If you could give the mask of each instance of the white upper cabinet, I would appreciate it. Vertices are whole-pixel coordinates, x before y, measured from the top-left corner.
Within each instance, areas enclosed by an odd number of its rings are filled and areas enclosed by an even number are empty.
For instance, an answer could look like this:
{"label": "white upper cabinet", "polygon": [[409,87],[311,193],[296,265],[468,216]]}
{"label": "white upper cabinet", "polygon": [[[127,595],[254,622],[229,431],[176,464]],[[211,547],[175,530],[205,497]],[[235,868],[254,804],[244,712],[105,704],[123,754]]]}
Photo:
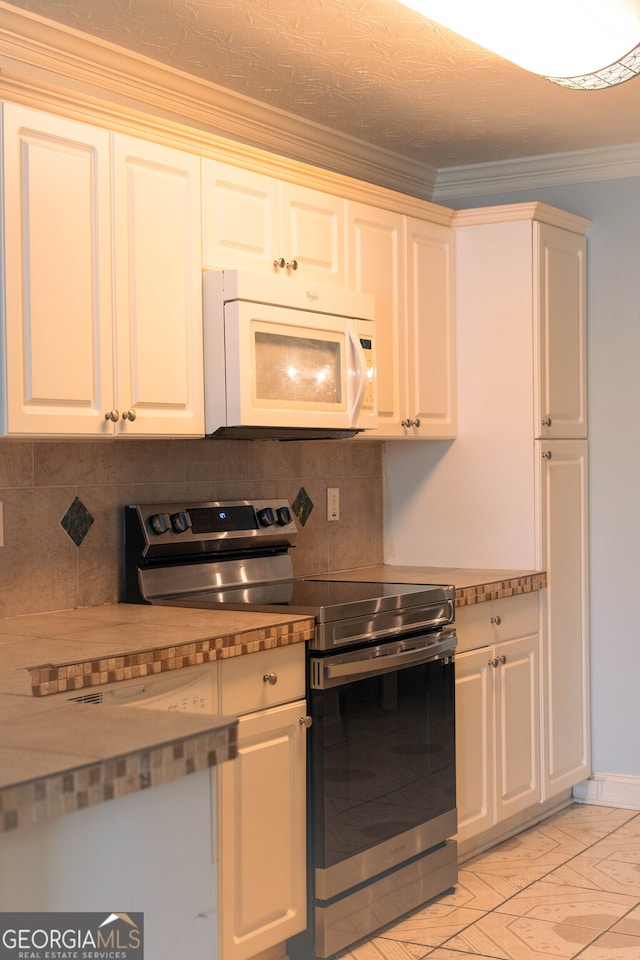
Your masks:
{"label": "white upper cabinet", "polygon": [[406,343],[405,277],[404,271],[405,253],[404,218],[400,214],[349,201],[348,217],[349,286],[356,291],[373,295],[375,302],[376,336],[376,373],[379,425],[376,431],[369,431],[370,436],[403,436],[404,430],[399,423],[407,415],[404,374]]}
{"label": "white upper cabinet", "polygon": [[454,262],[454,233],[450,227],[406,217],[407,282],[407,300],[406,399],[409,422],[404,425],[408,436],[423,436],[443,438],[454,438],[456,434],[456,388],[454,291],[455,285]]}
{"label": "white upper cabinet", "polygon": [[3,179],[6,292],[4,317],[3,432],[13,436],[36,435],[110,437],[123,432],[135,435],[202,435],[204,428],[200,244],[200,160],[175,150],[112,134],[105,130],[14,105],[3,104]]}
{"label": "white upper cabinet", "polygon": [[534,276],[537,282],[534,291],[534,315],[537,330],[538,368],[535,384],[538,388],[534,436],[544,438],[583,438],[587,437],[586,338],[586,240],[584,236],[543,223],[534,223]]}
{"label": "white upper cabinet", "polygon": [[79,435],[112,434],[112,426],[104,421],[104,413],[113,406],[111,246],[109,132],[9,104],[3,104],[3,169],[5,313],[3,317],[2,432],[15,436],[38,434]]}
{"label": "white upper cabinet", "polygon": [[116,134],[113,139],[113,180],[114,202],[116,337],[116,406],[121,415],[116,430],[133,435],[203,435],[204,421],[200,192],[200,158],[173,149]]}
{"label": "white upper cabinet", "polygon": [[[587,437],[586,304],[586,233],[589,221],[540,204],[519,204],[458,212],[455,219],[457,239],[458,295],[462,303],[462,324],[476,310],[478,317],[486,315],[490,304],[493,311],[491,339],[486,346],[505,368],[521,366],[529,379],[522,381],[520,394],[531,404],[532,434],[535,438],[583,438]],[[526,345],[526,354],[508,355],[506,346],[513,337],[510,326],[525,331],[532,338]],[[483,329],[490,329],[483,318]]]}
{"label": "white upper cabinet", "polygon": [[211,160],[205,159],[203,163],[203,259],[205,269],[247,269],[271,274],[278,268],[274,265],[282,256],[280,198],[279,182],[273,178]]}
{"label": "white upper cabinet", "polygon": [[314,282],[344,286],[346,282],[344,238],[345,201],[338,197],[308,188],[283,182],[260,173],[206,159],[203,164],[204,217],[203,230],[204,266],[209,269],[245,269],[279,275],[302,282]]}
{"label": "white upper cabinet", "polygon": [[456,430],[453,230],[449,227],[351,201],[347,205],[349,281],[351,289],[374,294],[376,311],[378,406],[379,428],[368,435],[388,438],[453,438]]}

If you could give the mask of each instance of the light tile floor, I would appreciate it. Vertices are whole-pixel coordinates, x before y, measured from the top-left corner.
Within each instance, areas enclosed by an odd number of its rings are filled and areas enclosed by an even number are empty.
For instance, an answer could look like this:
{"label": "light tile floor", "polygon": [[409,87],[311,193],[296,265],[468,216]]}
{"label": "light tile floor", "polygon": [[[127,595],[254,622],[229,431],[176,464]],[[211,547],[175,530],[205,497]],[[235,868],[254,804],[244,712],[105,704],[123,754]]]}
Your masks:
{"label": "light tile floor", "polygon": [[461,865],[456,889],[340,955],[341,960],[498,960],[640,960],[640,816],[639,812],[588,805],[574,804],[540,824]]}

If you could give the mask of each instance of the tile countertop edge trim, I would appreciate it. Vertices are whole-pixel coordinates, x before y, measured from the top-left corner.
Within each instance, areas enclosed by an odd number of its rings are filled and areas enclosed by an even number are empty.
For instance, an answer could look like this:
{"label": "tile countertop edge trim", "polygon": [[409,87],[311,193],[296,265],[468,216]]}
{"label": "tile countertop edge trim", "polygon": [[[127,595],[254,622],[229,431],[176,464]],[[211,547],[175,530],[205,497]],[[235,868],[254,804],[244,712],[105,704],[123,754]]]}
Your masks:
{"label": "tile countertop edge trim", "polygon": [[103,802],[167,783],[185,776],[205,770],[237,756],[237,719],[217,717],[215,728],[179,737],[125,754],[86,763],[0,789],[0,834],[25,826],[91,807]]}
{"label": "tile countertop edge trim", "polygon": [[534,574],[516,577],[508,580],[503,580],[456,589],[456,606],[459,607],[539,591],[547,587],[547,572],[540,572]]}
{"label": "tile countertop edge trim", "polygon": [[300,619],[291,622],[215,637],[189,641],[165,647],[153,648],[60,665],[42,665],[28,669],[32,696],[41,697],[66,692],[80,691],[103,684],[149,676],[229,658],[276,648],[310,640],[314,629],[314,620]]}

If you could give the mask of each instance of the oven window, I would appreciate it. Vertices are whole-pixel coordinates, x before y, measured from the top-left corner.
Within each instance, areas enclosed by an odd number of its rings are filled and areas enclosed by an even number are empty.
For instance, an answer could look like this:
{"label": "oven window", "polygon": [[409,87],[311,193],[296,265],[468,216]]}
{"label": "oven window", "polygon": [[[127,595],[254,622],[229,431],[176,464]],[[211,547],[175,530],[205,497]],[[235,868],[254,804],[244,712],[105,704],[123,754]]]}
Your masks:
{"label": "oven window", "polygon": [[315,866],[327,868],[385,840],[398,835],[455,807],[455,724],[454,663],[441,660],[311,693],[311,810]]}

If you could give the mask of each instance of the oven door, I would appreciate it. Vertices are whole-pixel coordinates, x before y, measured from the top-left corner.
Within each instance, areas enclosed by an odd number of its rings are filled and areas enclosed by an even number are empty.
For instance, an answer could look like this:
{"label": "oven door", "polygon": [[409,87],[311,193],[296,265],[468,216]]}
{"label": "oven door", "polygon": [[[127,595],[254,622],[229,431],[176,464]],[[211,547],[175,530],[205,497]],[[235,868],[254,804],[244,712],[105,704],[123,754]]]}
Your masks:
{"label": "oven door", "polygon": [[328,900],[442,843],[456,833],[454,648],[457,640],[452,627],[439,632],[388,642],[354,652],[310,658],[310,707],[312,718],[310,757],[311,840],[316,900]]}

